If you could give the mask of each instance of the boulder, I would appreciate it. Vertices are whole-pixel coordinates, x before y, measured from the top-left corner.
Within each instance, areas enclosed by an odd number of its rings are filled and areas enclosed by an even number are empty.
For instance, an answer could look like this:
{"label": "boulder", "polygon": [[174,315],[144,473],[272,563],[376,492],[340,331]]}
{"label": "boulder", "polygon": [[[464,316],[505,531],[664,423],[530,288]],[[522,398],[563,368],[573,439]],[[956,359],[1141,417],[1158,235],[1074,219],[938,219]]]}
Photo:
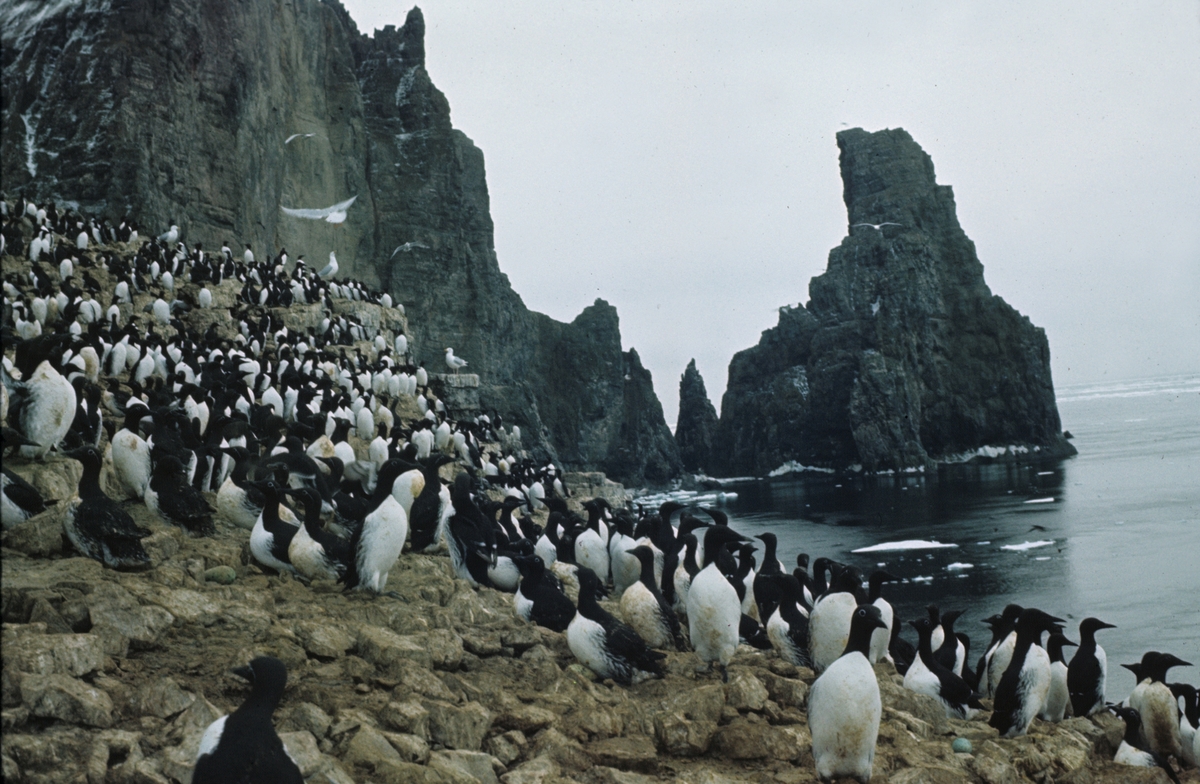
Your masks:
{"label": "boulder", "polygon": [[4,645],[5,666],[10,666],[21,672],[40,675],[59,674],[80,677],[97,670],[103,665],[105,654],[102,642],[97,636],[89,634],[28,634],[10,640],[6,637]]}
{"label": "boulder", "polygon": [[490,755],[479,752],[457,750],[435,751],[429,757],[428,764],[431,769],[438,770],[449,770],[469,777],[483,784],[498,784],[498,779],[493,766],[493,760]]}
{"label": "boulder", "polygon": [[451,749],[474,751],[480,750],[483,739],[492,725],[493,714],[477,702],[470,702],[457,706],[438,700],[425,700],[421,703],[429,713],[429,731],[432,740]]}
{"label": "boulder", "polygon": [[107,728],[113,724],[113,705],[108,693],[69,676],[60,674],[44,675],[25,675],[20,678],[20,692],[22,701],[28,708],[32,716],[55,719],[71,724],[81,724],[94,727]]}

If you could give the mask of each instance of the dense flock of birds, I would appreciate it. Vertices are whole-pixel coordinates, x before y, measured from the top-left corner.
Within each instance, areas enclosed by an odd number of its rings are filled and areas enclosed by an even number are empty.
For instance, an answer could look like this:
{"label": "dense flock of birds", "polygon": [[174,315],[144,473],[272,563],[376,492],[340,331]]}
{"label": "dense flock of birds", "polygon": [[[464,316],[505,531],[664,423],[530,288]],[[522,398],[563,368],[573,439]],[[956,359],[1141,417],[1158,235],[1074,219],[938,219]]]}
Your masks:
{"label": "dense flock of birds", "polygon": [[[3,204],[2,252],[29,259],[29,273],[4,277],[3,450],[41,461],[53,450],[83,464],[77,495],[64,508],[63,529],[78,552],[115,569],[145,569],[151,562],[140,541],[151,533],[135,524],[124,504],[136,502],[195,536],[219,536],[213,515],[250,532],[250,551],[261,566],[305,580],[332,580],[375,597],[387,596],[388,573],[405,551],[448,550],[455,575],[473,585],[512,593],[517,616],[564,634],[572,653],[598,676],[626,686],[664,674],[665,650],[690,650],[721,675],[741,645],[776,650],[785,661],[816,671],[807,709],[818,776],[869,780],[882,708],[873,664],[892,661],[908,689],[936,698],[950,717],[972,720],[993,699],[989,723],[1005,737],[1024,735],[1036,716],[1049,722],[1111,710],[1127,723],[1117,762],[1147,766],[1197,765],[1200,698],[1192,685],[1166,682],[1168,670],[1188,663],[1154,650],[1132,665],[1138,686],[1119,706],[1105,696],[1107,660],[1095,634],[1112,626],[1092,617],[1079,624],[1077,644],[1064,636],[1063,621],[1038,609],[1011,605],[987,620],[993,638],[972,669],[968,637],[953,628],[963,611],[936,608],[910,622],[919,642],[907,642],[882,590],[897,578],[881,570],[864,577],[854,566],[800,553],[791,571],[778,559],[774,534],[761,533],[761,564],[752,539],[732,529],[722,511],[667,502],[656,509],[617,507],[597,496],[572,509],[560,469],[521,458],[519,427],[504,428],[499,414],[454,420],[429,388],[429,372],[412,364],[406,335],[390,336],[333,307],[342,298],[394,307],[389,295],[337,275],[336,257],[319,272],[285,253],[257,262],[249,245],[236,257],[226,242],[215,255],[181,243],[176,225],[155,239],[140,240],[133,222],[109,223],[20,200]],[[271,727],[271,714],[282,694],[287,672],[276,659],[261,658],[236,671],[254,684],[246,704],[208,729],[200,748],[195,782],[233,780],[252,758],[283,780],[301,780]],[[180,318],[193,309],[213,307],[213,289],[232,279],[240,284],[229,329],[197,333]],[[35,489],[5,467],[1,497],[6,530],[47,508]],[[321,304],[320,324],[302,332],[285,327],[271,308]],[[456,373],[466,363],[446,348],[446,368]],[[155,297],[138,314],[131,308],[135,294]],[[101,270],[114,294],[101,303]],[[113,245],[135,243],[135,253]]]}

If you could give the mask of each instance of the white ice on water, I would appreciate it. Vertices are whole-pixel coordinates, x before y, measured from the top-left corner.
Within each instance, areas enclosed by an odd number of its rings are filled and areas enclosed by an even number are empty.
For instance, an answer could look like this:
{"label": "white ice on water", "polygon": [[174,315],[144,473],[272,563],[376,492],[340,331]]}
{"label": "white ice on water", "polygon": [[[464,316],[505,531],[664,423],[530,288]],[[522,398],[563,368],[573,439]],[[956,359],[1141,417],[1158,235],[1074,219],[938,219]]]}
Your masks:
{"label": "white ice on water", "polygon": [[1054,540],[1039,540],[1032,542],[1027,541],[1020,544],[1001,546],[1001,550],[1020,552],[1055,544]]}
{"label": "white ice on water", "polygon": [[905,541],[886,542],[871,546],[853,550],[852,553],[860,553],[883,552],[951,548],[957,548],[958,544],[942,543],[936,541],[916,540],[903,540]]}

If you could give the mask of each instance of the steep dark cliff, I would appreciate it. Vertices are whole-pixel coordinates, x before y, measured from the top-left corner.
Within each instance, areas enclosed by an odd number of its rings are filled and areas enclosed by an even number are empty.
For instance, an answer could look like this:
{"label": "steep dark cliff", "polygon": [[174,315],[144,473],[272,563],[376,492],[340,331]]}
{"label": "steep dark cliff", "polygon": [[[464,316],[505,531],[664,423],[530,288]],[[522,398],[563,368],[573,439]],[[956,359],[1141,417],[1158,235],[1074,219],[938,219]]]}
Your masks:
{"label": "steep dark cliff", "polygon": [[809,466],[844,468],[858,464],[869,471],[927,466],[985,447],[999,447],[1013,454],[1068,455],[1076,451],[1063,439],[1051,379],[1046,333],[988,290],[974,246],[958,224],[951,187],[936,185],[932,161],[903,129],[870,133],[854,128],[837,135],[850,234],[830,254],[826,272],[811,281],[807,306],[781,310],[779,325],[764,332],[759,344],[733,357],[716,446],[725,474],[765,473],[792,459]]}
{"label": "steep dark cliff", "polygon": [[703,380],[692,358],[680,380],[678,417],[674,436],[685,469],[692,472],[709,472],[713,464],[712,451],[718,425],[718,416],[707,394]]}
{"label": "steep dark cliff", "polygon": [[[284,247],[321,266],[335,250],[343,272],[386,288],[408,309],[411,352],[433,372],[444,372],[443,351],[449,345],[481,376],[480,401],[522,428],[524,445],[535,454],[583,470],[602,470],[627,483],[665,480],[680,473],[678,455],[647,373],[635,356],[622,354],[616,309],[599,302],[567,325],[528,310],[501,271],[494,249],[483,155],[451,122],[449,104],[425,72],[424,21],[419,9],[410,10],[404,25],[363,36],[337,0],[238,3],[159,0],[88,0],[78,3],[17,2],[3,3],[3,179],[6,192],[53,200],[116,220],[129,214],[151,233],[177,222],[188,243],[250,242],[260,259]],[[321,208],[358,196],[341,225],[288,216],[280,207]]]}

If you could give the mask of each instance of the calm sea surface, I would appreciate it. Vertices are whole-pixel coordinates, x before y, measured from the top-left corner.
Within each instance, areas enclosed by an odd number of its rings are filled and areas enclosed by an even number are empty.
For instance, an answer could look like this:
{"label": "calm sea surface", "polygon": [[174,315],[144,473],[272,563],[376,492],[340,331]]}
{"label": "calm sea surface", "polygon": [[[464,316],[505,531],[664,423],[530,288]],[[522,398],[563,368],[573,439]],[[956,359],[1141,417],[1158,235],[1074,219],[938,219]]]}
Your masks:
{"label": "calm sea surface", "polygon": [[[1041,608],[1068,621],[1067,636],[1078,643],[1077,621],[1091,615],[1118,626],[1097,636],[1109,655],[1109,694],[1123,698],[1133,686],[1133,676],[1118,664],[1138,661],[1145,650],[1164,650],[1200,666],[1200,374],[1123,383],[1059,388],[1058,403],[1064,429],[1072,432],[1079,455],[1067,460],[1028,466],[952,466],[935,477],[911,475],[854,479],[808,474],[735,486],[738,497],[725,503],[733,527],[745,533],[776,532],[780,543],[780,557],[790,569],[799,551],[854,564],[867,573],[881,567],[906,581],[885,586],[884,593],[904,620],[920,616],[930,601],[945,609],[967,609],[955,628],[972,636],[972,667],[990,636],[981,621],[1010,602]],[[855,554],[855,549],[904,540],[934,541],[954,547]],[[1200,667],[1173,669],[1171,679],[1200,683]],[[907,626],[905,637],[915,642],[915,633]]]}

